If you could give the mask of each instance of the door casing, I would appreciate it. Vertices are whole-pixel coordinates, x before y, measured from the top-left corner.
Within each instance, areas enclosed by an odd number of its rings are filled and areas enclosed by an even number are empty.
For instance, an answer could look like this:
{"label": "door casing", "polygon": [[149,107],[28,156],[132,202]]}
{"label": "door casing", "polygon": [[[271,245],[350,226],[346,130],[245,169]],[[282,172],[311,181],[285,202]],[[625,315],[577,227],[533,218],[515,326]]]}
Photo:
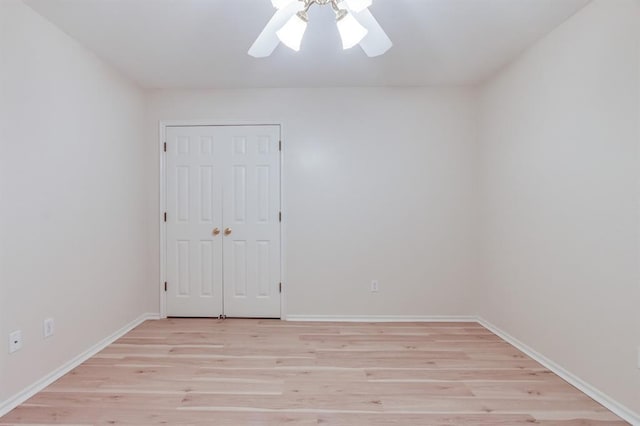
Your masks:
{"label": "door casing", "polygon": [[280,210],[282,214],[282,219],[280,225],[280,273],[282,284],[280,311],[281,320],[286,320],[286,294],[287,290],[286,269],[286,231],[287,215],[286,211],[284,179],[285,163],[285,135],[283,123],[276,120],[263,120],[259,121],[251,120],[212,120],[163,120],[159,122],[159,137],[158,141],[159,163],[159,210],[158,214],[159,226],[159,241],[160,245],[159,256],[159,281],[158,285],[159,295],[159,306],[160,318],[167,318],[165,285],[166,279],[166,224],[163,219],[166,211],[166,156],[164,150],[164,144],[166,140],[166,131],[167,127],[188,126],[252,126],[275,125],[280,126],[280,133],[282,144],[282,148],[280,152]]}

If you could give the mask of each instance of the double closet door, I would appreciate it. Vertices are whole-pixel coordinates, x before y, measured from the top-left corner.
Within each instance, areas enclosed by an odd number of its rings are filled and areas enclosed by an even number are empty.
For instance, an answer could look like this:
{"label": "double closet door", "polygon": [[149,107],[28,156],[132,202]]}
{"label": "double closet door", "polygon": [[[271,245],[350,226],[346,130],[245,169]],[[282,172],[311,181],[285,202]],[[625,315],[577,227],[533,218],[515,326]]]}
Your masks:
{"label": "double closet door", "polygon": [[279,126],[187,126],[183,127],[166,127],[166,304],[168,316],[187,317],[213,317],[217,316],[275,318],[280,317],[280,130]]}

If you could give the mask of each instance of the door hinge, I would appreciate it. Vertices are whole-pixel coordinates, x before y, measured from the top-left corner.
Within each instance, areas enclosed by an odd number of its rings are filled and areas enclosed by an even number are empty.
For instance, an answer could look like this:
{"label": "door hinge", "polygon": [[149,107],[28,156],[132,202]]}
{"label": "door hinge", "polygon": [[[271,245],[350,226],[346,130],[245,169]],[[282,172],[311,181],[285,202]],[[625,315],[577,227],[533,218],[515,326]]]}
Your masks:
{"label": "door hinge", "polygon": [[283,213],[279,212],[279,222],[283,221],[282,220],[282,214]]}
{"label": "door hinge", "polygon": [[167,282],[164,282],[164,290],[166,293],[167,289]]}
{"label": "door hinge", "polygon": [[279,293],[282,293],[282,284],[280,281],[279,286]]}
{"label": "door hinge", "polygon": [[164,222],[167,222],[167,212],[164,212]]}
{"label": "door hinge", "polygon": [[167,144],[165,141],[163,146],[164,152],[167,152]]}
{"label": "door hinge", "polygon": [[279,151],[282,151],[282,142],[280,139],[279,144]]}

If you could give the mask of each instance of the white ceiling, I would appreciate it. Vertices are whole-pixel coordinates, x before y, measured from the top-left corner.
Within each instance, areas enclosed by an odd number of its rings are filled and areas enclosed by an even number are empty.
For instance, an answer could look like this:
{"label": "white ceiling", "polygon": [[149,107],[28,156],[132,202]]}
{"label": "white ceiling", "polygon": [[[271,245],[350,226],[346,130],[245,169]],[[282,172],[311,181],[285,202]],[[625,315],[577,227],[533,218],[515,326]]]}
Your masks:
{"label": "white ceiling", "polygon": [[342,52],[333,15],[328,7],[314,6],[311,11],[309,27],[300,52],[296,53],[280,45],[271,57],[264,59],[251,58],[246,52],[274,12],[270,0],[24,0],[35,10],[144,87],[153,88],[321,87],[344,86],[409,86],[473,84],[484,80],[510,61],[527,47],[559,25],[590,0],[375,0],[371,10],[393,41],[395,46],[382,57],[368,58],[358,47]]}

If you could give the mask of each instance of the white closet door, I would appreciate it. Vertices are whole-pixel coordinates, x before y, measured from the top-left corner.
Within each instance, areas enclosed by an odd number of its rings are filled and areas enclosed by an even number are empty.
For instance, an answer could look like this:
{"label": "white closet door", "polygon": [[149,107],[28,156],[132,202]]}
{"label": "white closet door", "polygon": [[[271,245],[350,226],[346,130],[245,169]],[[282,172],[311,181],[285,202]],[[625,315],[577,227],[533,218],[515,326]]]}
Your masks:
{"label": "white closet door", "polygon": [[223,185],[223,213],[225,233],[223,254],[224,288],[224,311],[227,316],[280,318],[280,223],[279,219],[280,205],[280,162],[279,147],[280,133],[279,126],[224,127],[224,140],[229,142],[230,166],[224,168]]}
{"label": "white closet door", "polygon": [[167,211],[166,242],[166,268],[167,282],[166,303],[168,316],[201,317],[216,317],[223,313],[222,274],[222,233],[214,235],[214,228],[222,229],[222,192],[223,168],[228,160],[228,151],[217,139],[215,127],[168,127],[166,133],[167,150],[166,155],[166,195]]}
{"label": "white closet door", "polygon": [[280,317],[280,183],[279,126],[192,126],[194,127],[167,127],[166,178],[167,221],[166,228],[166,266],[167,284],[166,303],[168,316],[213,317],[222,314],[235,317]]}

